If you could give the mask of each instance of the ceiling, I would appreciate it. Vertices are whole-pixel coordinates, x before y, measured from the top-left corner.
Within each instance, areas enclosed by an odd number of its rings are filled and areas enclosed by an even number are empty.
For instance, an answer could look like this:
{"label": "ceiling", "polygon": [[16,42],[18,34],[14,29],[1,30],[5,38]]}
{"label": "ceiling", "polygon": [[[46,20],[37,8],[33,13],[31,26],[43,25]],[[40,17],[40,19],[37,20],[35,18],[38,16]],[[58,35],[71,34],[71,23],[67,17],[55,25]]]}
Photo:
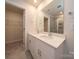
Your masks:
{"label": "ceiling", "polygon": [[36,7],[38,7],[43,0],[35,0],[38,2],[36,3],[35,4],[34,0],[26,0],[28,3]]}
{"label": "ceiling", "polygon": [[48,14],[52,16],[57,14],[61,12],[62,11],[63,13],[64,6],[63,8],[64,2],[64,0],[54,0],[44,8],[43,11]]}

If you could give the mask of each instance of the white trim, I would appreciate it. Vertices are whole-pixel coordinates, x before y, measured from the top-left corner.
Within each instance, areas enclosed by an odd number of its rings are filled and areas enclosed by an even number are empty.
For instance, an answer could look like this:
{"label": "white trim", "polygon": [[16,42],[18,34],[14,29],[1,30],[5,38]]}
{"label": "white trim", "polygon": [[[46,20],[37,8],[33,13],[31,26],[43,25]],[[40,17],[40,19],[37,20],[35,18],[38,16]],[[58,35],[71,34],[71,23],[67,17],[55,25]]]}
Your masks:
{"label": "white trim", "polygon": [[50,33],[50,15],[48,18],[48,33]]}
{"label": "white trim", "polygon": [[9,4],[17,7],[24,10],[26,9],[22,6],[17,4],[10,1],[5,1],[6,4]]}

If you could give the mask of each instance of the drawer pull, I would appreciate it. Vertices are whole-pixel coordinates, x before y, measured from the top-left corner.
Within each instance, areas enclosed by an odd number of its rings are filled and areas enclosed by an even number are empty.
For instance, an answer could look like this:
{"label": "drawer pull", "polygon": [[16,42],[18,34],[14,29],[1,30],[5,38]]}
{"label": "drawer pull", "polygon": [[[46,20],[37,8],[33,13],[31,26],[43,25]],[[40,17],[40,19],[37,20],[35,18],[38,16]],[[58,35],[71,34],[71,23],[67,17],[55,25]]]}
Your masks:
{"label": "drawer pull", "polygon": [[41,52],[38,48],[38,54],[40,57],[41,55],[42,57]]}

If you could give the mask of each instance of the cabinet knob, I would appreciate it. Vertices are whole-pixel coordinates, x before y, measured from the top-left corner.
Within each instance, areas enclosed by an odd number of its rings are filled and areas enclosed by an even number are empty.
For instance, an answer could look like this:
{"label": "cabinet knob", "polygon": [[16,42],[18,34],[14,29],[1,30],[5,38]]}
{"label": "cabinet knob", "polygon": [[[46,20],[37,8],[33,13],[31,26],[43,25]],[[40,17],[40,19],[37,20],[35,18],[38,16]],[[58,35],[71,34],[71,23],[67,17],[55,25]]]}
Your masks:
{"label": "cabinet knob", "polygon": [[29,43],[31,43],[31,40],[29,40]]}

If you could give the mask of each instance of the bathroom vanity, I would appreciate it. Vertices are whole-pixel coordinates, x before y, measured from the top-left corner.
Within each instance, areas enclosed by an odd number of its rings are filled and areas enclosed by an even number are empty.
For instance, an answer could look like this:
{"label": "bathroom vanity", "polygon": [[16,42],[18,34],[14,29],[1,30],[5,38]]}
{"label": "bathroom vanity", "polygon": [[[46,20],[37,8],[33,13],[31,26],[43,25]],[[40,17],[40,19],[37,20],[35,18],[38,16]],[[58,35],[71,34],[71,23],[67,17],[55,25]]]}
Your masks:
{"label": "bathroom vanity", "polygon": [[28,36],[28,47],[34,59],[63,59],[62,54],[63,56],[63,50],[64,46],[62,45],[64,45],[65,37],[61,35],[52,34],[51,36],[48,36],[48,33],[43,33],[35,34],[29,33]]}
{"label": "bathroom vanity", "polygon": [[28,39],[28,47],[34,59],[65,59],[63,58],[64,52],[64,43],[65,39],[64,32],[64,6],[63,8],[64,2],[63,1],[65,0],[55,0],[53,1],[42,9],[39,13],[39,11],[37,12],[36,21],[37,34],[28,33],[28,37],[27,35]]}

